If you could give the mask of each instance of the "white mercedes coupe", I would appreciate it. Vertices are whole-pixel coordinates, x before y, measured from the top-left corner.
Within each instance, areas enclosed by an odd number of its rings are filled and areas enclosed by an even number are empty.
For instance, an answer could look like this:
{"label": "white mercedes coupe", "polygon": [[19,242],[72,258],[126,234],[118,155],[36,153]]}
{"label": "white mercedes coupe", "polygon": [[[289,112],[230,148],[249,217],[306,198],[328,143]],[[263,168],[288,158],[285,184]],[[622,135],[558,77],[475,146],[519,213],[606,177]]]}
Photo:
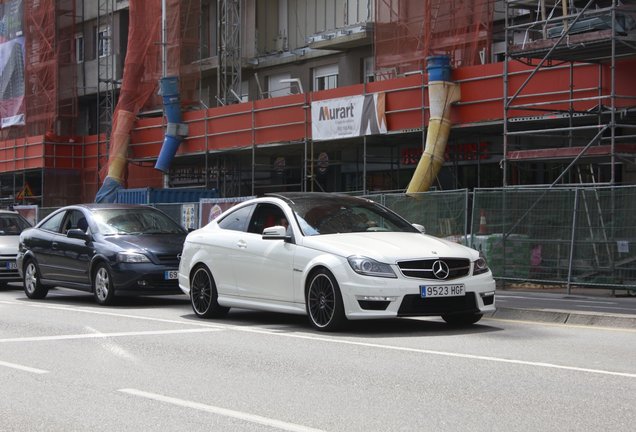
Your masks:
{"label": "white mercedes coupe", "polygon": [[328,193],[298,193],[269,195],[245,201],[227,210],[207,225],[188,234],[183,248],[178,277],[180,289],[190,297],[193,310],[197,316],[207,318],[224,316],[231,307],[308,315],[311,324],[320,331],[338,330],[349,320],[389,318],[411,316],[440,316],[450,325],[470,325],[480,320],[484,313],[495,310],[495,283],[484,257],[477,251],[455,243],[424,234],[423,227],[411,224],[395,213],[372,200]]}

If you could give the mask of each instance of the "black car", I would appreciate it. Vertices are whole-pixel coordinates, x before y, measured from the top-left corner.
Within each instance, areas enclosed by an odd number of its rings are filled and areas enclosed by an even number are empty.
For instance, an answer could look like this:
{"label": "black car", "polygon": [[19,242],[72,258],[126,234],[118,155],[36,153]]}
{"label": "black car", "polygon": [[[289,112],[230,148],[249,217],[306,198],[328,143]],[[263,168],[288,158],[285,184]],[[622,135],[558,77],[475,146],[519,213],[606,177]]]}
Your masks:
{"label": "black car", "polygon": [[187,232],[163,212],[150,206],[123,204],[85,204],[64,207],[51,214],[35,226],[22,232],[17,259],[17,267],[23,279],[25,293],[29,298],[38,299],[46,296],[50,287],[56,286],[92,292],[99,305],[111,304],[116,294],[140,294],[145,295],[180,294],[177,278],[179,259]]}

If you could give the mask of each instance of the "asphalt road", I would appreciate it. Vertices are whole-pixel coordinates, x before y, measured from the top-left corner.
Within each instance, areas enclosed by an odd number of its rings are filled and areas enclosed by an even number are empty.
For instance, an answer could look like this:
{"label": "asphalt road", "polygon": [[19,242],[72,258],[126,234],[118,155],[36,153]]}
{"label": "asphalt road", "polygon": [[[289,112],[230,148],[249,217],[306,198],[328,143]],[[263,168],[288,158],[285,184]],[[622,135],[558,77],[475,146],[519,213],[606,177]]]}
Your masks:
{"label": "asphalt road", "polygon": [[223,320],[201,320],[194,317],[185,296],[125,299],[112,308],[97,307],[90,295],[66,290],[54,290],[42,301],[27,300],[19,290],[0,290],[0,431],[211,431],[315,431],[412,431],[416,430],[527,431],[600,430],[631,431],[636,423],[636,330],[577,326],[484,318],[479,324],[466,329],[451,329],[438,319],[407,319],[355,323],[344,333],[326,334],[313,331],[304,317],[234,310]]}

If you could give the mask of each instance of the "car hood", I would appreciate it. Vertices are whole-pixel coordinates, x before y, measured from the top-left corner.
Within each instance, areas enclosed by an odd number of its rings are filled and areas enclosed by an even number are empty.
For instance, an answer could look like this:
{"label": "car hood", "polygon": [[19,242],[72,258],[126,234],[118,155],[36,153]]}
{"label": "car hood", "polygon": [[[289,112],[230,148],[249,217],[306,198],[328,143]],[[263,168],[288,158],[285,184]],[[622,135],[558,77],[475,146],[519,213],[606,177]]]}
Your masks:
{"label": "car hood", "polygon": [[186,234],[164,234],[142,235],[123,235],[105,236],[104,241],[111,243],[124,250],[146,250],[156,254],[179,253],[182,249]]}
{"label": "car hood", "polygon": [[438,257],[456,257],[476,260],[479,255],[477,251],[462,245],[428,235],[416,233],[405,233],[378,232],[374,233],[357,233],[324,235],[304,237],[303,246],[346,257],[353,255],[362,255],[386,263],[393,263],[400,260],[416,259]]}
{"label": "car hood", "polygon": [[19,235],[4,235],[0,237],[0,255],[15,255],[18,253],[19,239]]}

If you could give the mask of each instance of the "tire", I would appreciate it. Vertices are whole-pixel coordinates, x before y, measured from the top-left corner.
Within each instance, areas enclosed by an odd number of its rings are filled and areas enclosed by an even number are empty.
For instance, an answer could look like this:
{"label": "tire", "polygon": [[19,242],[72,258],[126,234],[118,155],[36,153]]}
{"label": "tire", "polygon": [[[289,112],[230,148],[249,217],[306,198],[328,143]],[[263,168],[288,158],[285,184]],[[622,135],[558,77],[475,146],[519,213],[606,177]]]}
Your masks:
{"label": "tire", "polygon": [[115,295],[112,277],[111,273],[106,264],[100,262],[97,266],[93,274],[93,291],[96,302],[100,305],[104,306],[111,305],[114,301]]}
{"label": "tire", "polygon": [[34,260],[30,259],[25,264],[23,275],[23,285],[26,296],[31,299],[42,299],[48,294],[49,288],[41,283],[39,269]]}
{"label": "tire", "polygon": [[190,279],[190,296],[192,308],[194,312],[198,317],[205,318],[216,318],[221,317],[227,314],[230,308],[218,305],[218,293],[214,279],[210,271],[206,266],[201,265],[195,268]]}
{"label": "tire", "polygon": [[442,315],[442,319],[448,324],[452,326],[468,326],[477,323],[484,315],[480,313],[466,313],[464,314],[452,314]]}
{"label": "tire", "polygon": [[347,321],[344,312],[344,308],[341,293],[337,282],[332,274],[327,269],[320,269],[311,275],[306,293],[306,307],[308,316],[313,327],[321,331],[335,331],[341,329]]}

